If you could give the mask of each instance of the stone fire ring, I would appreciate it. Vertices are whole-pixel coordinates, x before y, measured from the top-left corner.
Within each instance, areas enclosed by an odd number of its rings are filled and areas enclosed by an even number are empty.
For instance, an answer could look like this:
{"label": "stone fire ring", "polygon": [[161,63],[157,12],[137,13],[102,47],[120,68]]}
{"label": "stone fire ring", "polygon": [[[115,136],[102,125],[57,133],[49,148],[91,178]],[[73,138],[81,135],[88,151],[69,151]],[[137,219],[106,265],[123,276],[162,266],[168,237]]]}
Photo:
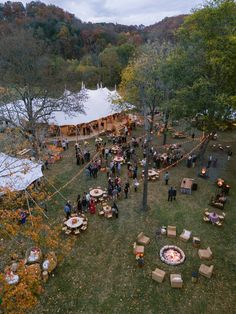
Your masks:
{"label": "stone fire ring", "polygon": [[[160,257],[161,261],[169,265],[174,266],[182,264],[185,260],[185,258],[186,258],[184,253],[179,247],[172,245],[167,245],[163,247],[162,247],[160,251]],[[181,258],[179,260],[175,261],[168,260],[168,259],[164,257],[164,253],[169,249],[174,250],[180,254]]]}

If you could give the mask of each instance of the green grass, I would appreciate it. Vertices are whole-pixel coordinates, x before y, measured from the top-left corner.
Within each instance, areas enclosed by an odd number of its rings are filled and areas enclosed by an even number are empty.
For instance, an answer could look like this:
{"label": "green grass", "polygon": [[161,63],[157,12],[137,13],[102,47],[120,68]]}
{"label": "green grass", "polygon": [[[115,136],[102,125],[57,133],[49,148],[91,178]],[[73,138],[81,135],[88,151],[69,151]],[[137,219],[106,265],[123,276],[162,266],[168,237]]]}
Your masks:
{"label": "green grass", "polygon": [[[179,188],[182,177],[192,177],[197,179],[199,189],[190,196],[178,193],[176,202],[167,202],[167,189],[162,180],[149,184],[149,200],[150,210],[146,213],[141,213],[140,208],[142,193],[141,189],[136,193],[132,192],[128,200],[121,199],[118,203],[120,211],[119,219],[108,220],[96,215],[89,215],[89,229],[77,239],[71,253],[58,268],[45,286],[45,291],[40,300],[40,304],[32,313],[162,313],[234,313],[236,308],[235,293],[236,272],[235,268],[236,264],[235,228],[236,214],[235,205],[236,197],[235,186],[236,188],[235,176],[236,160],[234,156],[230,162],[226,162],[226,156],[222,153],[218,153],[219,166],[212,175],[220,176],[228,180],[232,187],[228,204],[226,204],[226,221],[222,228],[207,224],[202,221],[203,211],[207,207],[211,195],[215,193],[216,188],[214,180],[203,180],[196,177],[200,168],[188,169],[183,163],[170,170],[170,184]],[[192,230],[193,235],[201,237],[202,247],[210,246],[214,255],[213,261],[205,263],[215,265],[214,275],[211,280],[199,276],[199,281],[195,285],[191,281],[191,272],[197,270],[201,263],[197,253],[190,243],[181,242],[178,238],[170,239],[163,236],[158,241],[155,237],[156,229],[162,225],[177,225],[177,231],[179,235],[184,228]],[[77,173],[80,168],[76,166],[74,157],[67,157],[46,172],[46,176],[51,179],[57,187],[61,186]],[[83,175],[77,178],[67,187],[61,191],[66,198],[75,201],[78,192],[82,193],[92,186],[100,185],[106,187],[106,174],[100,174],[97,180],[86,180]],[[167,244],[175,244],[182,248],[186,255],[185,263],[176,267],[167,266],[161,262],[158,256],[160,248]],[[137,268],[134,256],[132,252],[132,245],[140,231],[144,231],[151,239],[151,243],[145,248],[145,266],[141,269]],[[52,202],[48,213],[51,220],[61,221],[63,214],[63,200],[57,195]],[[184,288],[175,290],[170,287],[169,278],[169,273],[181,273],[184,281]],[[157,266],[167,272],[167,276],[161,285],[151,280],[150,274]],[[236,133],[223,133],[220,137],[221,143],[235,144]],[[75,155],[72,147],[69,152],[70,156]],[[186,148],[190,148],[193,144],[188,144]]]}

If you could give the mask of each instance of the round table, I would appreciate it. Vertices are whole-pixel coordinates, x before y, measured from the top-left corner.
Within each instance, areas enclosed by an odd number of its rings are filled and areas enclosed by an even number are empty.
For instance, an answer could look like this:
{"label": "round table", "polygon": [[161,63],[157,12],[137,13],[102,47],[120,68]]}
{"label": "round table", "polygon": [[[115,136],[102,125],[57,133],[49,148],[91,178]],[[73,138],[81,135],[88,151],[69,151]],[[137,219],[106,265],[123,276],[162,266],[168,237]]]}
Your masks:
{"label": "round table", "polygon": [[216,213],[214,216],[214,212],[210,212],[212,213],[209,213],[209,218],[210,220],[213,224],[219,221],[219,217]]}
{"label": "round table", "polygon": [[90,191],[90,196],[94,198],[99,198],[103,196],[104,192],[103,190],[99,188],[96,188]]}
{"label": "round table", "polygon": [[149,169],[148,172],[148,176],[151,177],[158,175],[158,172],[152,169]]}
{"label": "round table", "polygon": [[65,223],[66,226],[72,229],[75,229],[79,227],[83,224],[83,218],[79,217],[72,217],[68,219]]}
{"label": "round table", "polygon": [[161,153],[161,158],[165,160],[167,159],[168,155],[167,153],[163,153],[162,155]]}
{"label": "round table", "polygon": [[116,145],[114,146],[112,146],[111,150],[113,153],[117,153],[120,149],[120,147]]}
{"label": "round table", "polygon": [[119,156],[115,156],[114,158],[114,162],[124,163],[122,162],[124,162],[124,158]]}

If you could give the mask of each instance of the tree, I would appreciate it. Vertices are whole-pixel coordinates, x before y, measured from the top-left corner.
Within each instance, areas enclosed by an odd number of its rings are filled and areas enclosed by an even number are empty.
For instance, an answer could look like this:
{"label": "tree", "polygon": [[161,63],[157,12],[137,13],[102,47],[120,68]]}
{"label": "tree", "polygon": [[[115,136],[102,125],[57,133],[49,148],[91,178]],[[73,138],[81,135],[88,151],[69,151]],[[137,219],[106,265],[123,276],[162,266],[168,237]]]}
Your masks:
{"label": "tree", "polygon": [[[235,34],[236,24],[236,5],[234,1],[230,0],[213,0],[208,2],[200,9],[195,10],[193,14],[187,18],[179,31],[179,44],[165,63],[162,68],[164,75],[176,96],[171,100],[171,107],[172,113],[177,117],[194,120],[195,126],[209,134],[216,131],[220,127],[224,128],[232,112],[236,105],[236,60],[235,56],[236,46]],[[200,157],[202,158],[209,142],[212,137],[208,136],[205,141],[200,152]]]}
{"label": "tree", "polygon": [[[17,255],[18,265],[17,273],[21,279],[18,285],[11,285],[7,284],[4,273],[0,273],[0,296],[2,300],[2,304],[0,304],[0,310],[4,307],[4,312],[9,313],[16,313],[16,303],[17,305],[17,313],[21,314],[32,309],[38,303],[38,297],[43,291],[41,275],[29,271],[25,263],[25,252],[31,247],[37,246],[44,252],[52,251],[56,252],[58,263],[68,255],[72,248],[75,239],[70,238],[62,240],[60,236],[61,229],[60,225],[52,225],[45,219],[43,209],[37,206],[49,196],[45,191],[45,186],[42,184],[39,190],[37,190],[31,186],[27,188],[27,193],[15,192],[7,191],[1,200],[0,219],[0,233],[4,249],[1,253],[1,262],[4,267],[4,272],[8,271],[9,256]],[[19,224],[20,214],[23,210],[28,217],[24,225]],[[16,248],[13,253],[12,248]]]}
{"label": "tree", "polygon": [[21,132],[29,141],[38,158],[39,152],[39,133],[43,124],[47,123],[54,111],[62,111],[73,114],[74,111],[83,112],[82,100],[86,97],[84,93],[75,94],[67,92],[65,93],[60,92],[64,86],[60,80],[59,75],[59,68],[55,71],[45,45],[40,41],[34,38],[30,32],[21,30],[18,32],[11,33],[1,38],[0,47],[0,70],[3,74],[0,80],[0,84],[6,88],[6,92],[1,94],[0,105],[0,114],[1,118],[10,123],[11,126],[18,128]]}
{"label": "tree", "polygon": [[104,51],[99,55],[100,63],[101,61],[102,80],[107,86],[111,86],[119,83],[120,80],[121,66],[119,59],[119,58],[116,47],[112,46],[105,48]]}
{"label": "tree", "polygon": [[117,47],[117,52],[119,57],[120,63],[121,61],[122,67],[128,66],[127,65],[129,61],[133,55],[135,51],[135,46],[130,44],[126,44],[128,43],[124,44],[123,44]]}
{"label": "tree", "polygon": [[150,145],[154,128],[155,116],[156,112],[160,110],[161,106],[165,100],[165,87],[159,74],[159,69],[166,56],[166,52],[169,48],[163,46],[159,47],[145,46],[138,58],[128,65],[122,74],[122,79],[120,87],[121,93],[125,101],[132,103],[140,114],[144,116],[145,124],[144,124],[146,136],[145,144],[146,152],[146,164],[144,170],[144,183],[142,207],[143,212],[147,210],[148,192],[148,170],[150,158]]}
{"label": "tree", "polygon": [[208,1],[202,9],[198,9],[190,16],[186,20],[179,32],[179,44],[163,66],[163,72],[169,83],[175,93],[175,97],[172,101],[172,110],[176,116],[190,119],[194,118],[197,126],[208,133],[214,131],[226,122],[232,112],[232,108],[236,106],[236,99],[235,95],[236,87],[236,59],[235,55],[236,47],[235,33],[236,25],[236,5],[234,1],[228,0],[215,0]]}

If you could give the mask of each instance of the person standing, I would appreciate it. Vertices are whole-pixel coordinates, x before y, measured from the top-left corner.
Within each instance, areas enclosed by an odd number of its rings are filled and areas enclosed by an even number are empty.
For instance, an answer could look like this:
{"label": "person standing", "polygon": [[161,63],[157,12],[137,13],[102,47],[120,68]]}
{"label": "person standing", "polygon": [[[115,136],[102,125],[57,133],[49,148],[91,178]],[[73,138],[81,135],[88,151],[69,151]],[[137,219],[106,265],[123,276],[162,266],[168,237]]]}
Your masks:
{"label": "person standing", "polygon": [[90,200],[91,202],[91,197],[89,192],[87,192],[85,197],[86,197],[87,206],[89,206]]}
{"label": "person standing", "polygon": [[118,162],[117,167],[117,172],[120,177],[121,171],[121,163]]}
{"label": "person standing", "polygon": [[66,147],[67,151],[69,148],[69,142],[67,138],[65,139]]}
{"label": "person standing", "polygon": [[136,177],[134,180],[134,191],[137,192],[139,184],[138,180],[137,179]]}
{"label": "person standing", "polygon": [[83,194],[85,195],[83,195],[81,203],[82,203],[82,210],[83,212],[87,212],[87,206],[86,193]]}
{"label": "person standing", "polygon": [[109,149],[107,148],[105,148],[105,158],[107,161],[109,153]]}
{"label": "person standing", "polygon": [[112,213],[113,211],[117,219],[119,216],[119,212],[117,204],[114,202],[113,201],[112,209]]}
{"label": "person standing", "polygon": [[66,143],[64,139],[63,139],[62,143],[62,147],[65,152],[66,149]]}
{"label": "person standing", "polygon": [[216,158],[214,158],[213,161],[212,165],[214,169],[215,168],[217,167],[217,163],[218,159]]}
{"label": "person standing", "polygon": [[173,199],[176,200],[177,191],[175,187],[173,189]]}
{"label": "person standing", "polygon": [[82,205],[81,198],[80,194],[78,194],[77,201],[77,209],[78,213],[82,212]]}
{"label": "person standing", "polygon": [[229,161],[230,160],[232,155],[232,151],[230,150],[227,154],[227,160]]}
{"label": "person standing", "polygon": [[165,185],[168,185],[169,179],[169,173],[167,170],[164,175]]}
{"label": "person standing", "polygon": [[70,208],[69,203],[68,201],[64,207],[64,211],[66,215],[66,216],[67,221],[70,217],[71,211],[71,206]]}
{"label": "person standing", "polygon": [[130,183],[126,182],[124,190],[126,200],[128,198],[129,186],[129,184]]}
{"label": "person standing", "polygon": [[192,157],[192,167],[195,168],[197,159],[197,156],[194,154]]}
{"label": "person standing", "polygon": [[173,193],[173,187],[171,187],[168,191],[168,201],[171,201],[172,203]]}
{"label": "person standing", "polygon": [[92,198],[89,203],[89,210],[90,214],[95,214],[96,212],[96,207],[95,202]]}
{"label": "person standing", "polygon": [[45,163],[45,167],[48,171],[49,169],[48,165],[49,165],[48,159],[46,159],[44,165]]}
{"label": "person standing", "polygon": [[81,154],[77,153],[76,158],[76,164],[79,165],[80,165],[80,155]]}
{"label": "person standing", "polygon": [[25,212],[23,210],[20,214],[20,222],[21,224],[25,224],[26,222],[26,217],[27,217]]}
{"label": "person standing", "polygon": [[190,168],[192,167],[192,155],[189,155],[188,159],[187,160],[187,167]]}
{"label": "person standing", "polygon": [[210,168],[212,163],[212,155],[210,155],[208,161],[207,168]]}

